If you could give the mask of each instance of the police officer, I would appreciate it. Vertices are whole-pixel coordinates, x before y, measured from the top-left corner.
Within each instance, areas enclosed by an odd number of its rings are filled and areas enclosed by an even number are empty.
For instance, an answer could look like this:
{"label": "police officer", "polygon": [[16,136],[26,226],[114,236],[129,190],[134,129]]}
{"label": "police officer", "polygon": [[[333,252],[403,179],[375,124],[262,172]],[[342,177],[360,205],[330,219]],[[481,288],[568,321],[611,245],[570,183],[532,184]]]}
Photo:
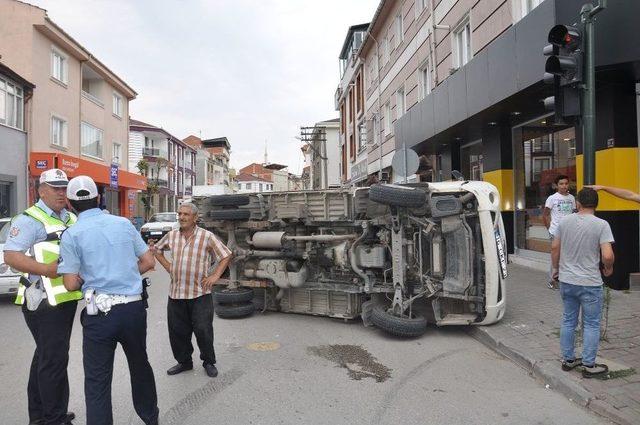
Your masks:
{"label": "police officer", "polygon": [[111,394],[114,356],[117,343],[121,345],[128,361],[134,408],[145,424],[158,424],[157,396],[154,375],[146,353],[146,312],[142,298],[142,274],[154,267],[155,259],[132,224],[125,218],[103,213],[98,207],[98,192],[94,181],[86,176],[77,176],[70,181],[67,190],[69,201],[74,210],[79,213],[77,224],[67,230],[62,236],[60,250],[61,262],[57,271],[63,275],[64,286],[69,290],[82,289],[87,304],[80,315],[83,328],[83,361],[85,377],[85,393],[87,425],[113,425]]}
{"label": "police officer", "polygon": [[67,371],[70,338],[78,300],[82,297],[80,291],[68,291],[63,287],[62,277],[57,275],[57,265],[60,233],[76,221],[76,216],[65,209],[67,204],[66,191],[68,179],[63,170],[51,169],[41,173],[38,190],[40,200],[12,221],[8,239],[4,247],[4,260],[10,266],[24,273],[15,303],[21,305],[26,323],[35,341],[36,345],[31,365],[27,392],[30,424],[70,424],[76,414],[67,411],[69,396],[69,387]]}

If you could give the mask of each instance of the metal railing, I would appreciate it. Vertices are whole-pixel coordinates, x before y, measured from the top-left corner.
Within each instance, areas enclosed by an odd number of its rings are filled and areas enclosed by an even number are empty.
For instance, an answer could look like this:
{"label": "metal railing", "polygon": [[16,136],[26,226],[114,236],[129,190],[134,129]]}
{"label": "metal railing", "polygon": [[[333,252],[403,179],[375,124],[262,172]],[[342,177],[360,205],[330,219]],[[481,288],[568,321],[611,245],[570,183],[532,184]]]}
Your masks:
{"label": "metal railing", "polygon": [[158,157],[167,157],[167,153],[159,148],[144,147],[143,150],[143,156]]}

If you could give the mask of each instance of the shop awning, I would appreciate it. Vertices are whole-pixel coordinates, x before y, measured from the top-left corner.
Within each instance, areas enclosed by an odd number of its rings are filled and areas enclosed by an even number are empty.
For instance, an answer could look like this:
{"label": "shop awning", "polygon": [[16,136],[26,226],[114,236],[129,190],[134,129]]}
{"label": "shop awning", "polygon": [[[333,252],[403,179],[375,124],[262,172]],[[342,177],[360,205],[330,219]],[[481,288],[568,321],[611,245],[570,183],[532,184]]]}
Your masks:
{"label": "shop awning", "polygon": [[[42,152],[31,152],[29,162],[29,168],[31,176],[38,176],[44,171],[50,168],[59,168],[67,173],[68,177],[70,178],[80,175],[86,175],[92,178],[96,183],[109,185],[111,181],[110,177],[111,173],[111,166],[106,164],[104,165],[87,160],[60,153]],[[118,169],[117,177],[118,187],[122,187],[131,190],[146,190],[147,186],[147,181],[146,177],[120,169]]]}

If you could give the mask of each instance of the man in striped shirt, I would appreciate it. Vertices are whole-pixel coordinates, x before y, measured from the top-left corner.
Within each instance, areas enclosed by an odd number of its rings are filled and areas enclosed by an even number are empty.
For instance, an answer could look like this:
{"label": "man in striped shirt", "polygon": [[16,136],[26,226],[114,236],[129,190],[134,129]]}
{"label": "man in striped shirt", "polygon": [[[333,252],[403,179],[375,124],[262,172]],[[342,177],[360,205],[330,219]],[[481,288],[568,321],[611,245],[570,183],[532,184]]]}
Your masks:
{"label": "man in striped shirt", "polygon": [[[197,226],[198,210],[193,203],[184,203],[178,210],[179,229],[170,231],[156,244],[150,244],[157,259],[171,276],[171,282],[167,310],[170,345],[174,356],[178,363],[166,371],[171,376],[193,368],[192,356],[193,348],[191,340],[194,333],[207,376],[214,377],[218,374],[213,343],[213,301],[211,293],[212,287],[222,274],[232,257],[231,251],[212,233]],[[164,257],[163,250],[170,250],[172,255],[171,263]],[[216,265],[212,272],[207,273],[214,261]]]}

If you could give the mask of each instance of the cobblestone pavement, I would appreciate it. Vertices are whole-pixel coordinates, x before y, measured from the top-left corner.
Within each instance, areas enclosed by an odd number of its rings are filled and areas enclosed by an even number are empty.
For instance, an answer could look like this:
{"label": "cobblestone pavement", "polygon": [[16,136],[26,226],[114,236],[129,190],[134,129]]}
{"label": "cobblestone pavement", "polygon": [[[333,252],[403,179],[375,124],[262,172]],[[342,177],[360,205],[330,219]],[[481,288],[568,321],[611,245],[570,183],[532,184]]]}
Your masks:
{"label": "cobblestone pavement", "polygon": [[[613,373],[610,380],[583,379],[578,371],[563,372],[560,367],[559,333],[562,308],[559,292],[546,288],[546,273],[515,265],[510,265],[507,295],[507,313],[500,323],[485,327],[473,327],[470,331],[473,336],[514,360],[552,388],[562,393],[572,400],[620,424],[640,424],[640,292],[610,290],[609,311],[605,337],[600,346],[598,361],[606,363],[619,371]],[[577,354],[581,353],[581,347],[577,347]]]}

